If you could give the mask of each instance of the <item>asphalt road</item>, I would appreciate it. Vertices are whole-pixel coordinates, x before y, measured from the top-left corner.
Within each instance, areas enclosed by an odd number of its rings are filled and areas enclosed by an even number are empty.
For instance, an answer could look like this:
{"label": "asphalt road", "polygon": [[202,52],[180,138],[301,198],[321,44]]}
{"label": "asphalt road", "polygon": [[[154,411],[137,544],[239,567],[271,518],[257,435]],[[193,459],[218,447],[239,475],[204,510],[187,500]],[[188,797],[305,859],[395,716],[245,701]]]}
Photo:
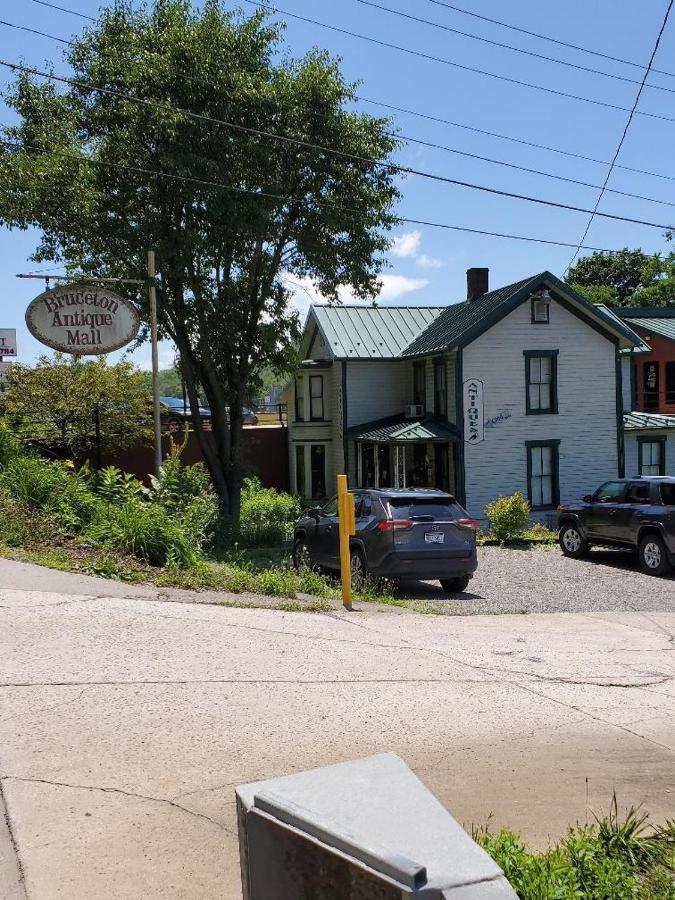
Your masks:
{"label": "asphalt road", "polygon": [[0,781],[10,829],[0,830],[0,881],[6,898],[118,900],[122,898],[220,900],[240,897],[233,791],[236,784],[387,750],[398,752],[462,823],[509,824],[540,846],[576,821],[607,810],[613,789],[622,805],[643,803],[658,821],[675,814],[675,613],[658,610],[498,616],[439,617],[367,607],[356,613],[309,614],[164,602],[149,591],[0,560]]}

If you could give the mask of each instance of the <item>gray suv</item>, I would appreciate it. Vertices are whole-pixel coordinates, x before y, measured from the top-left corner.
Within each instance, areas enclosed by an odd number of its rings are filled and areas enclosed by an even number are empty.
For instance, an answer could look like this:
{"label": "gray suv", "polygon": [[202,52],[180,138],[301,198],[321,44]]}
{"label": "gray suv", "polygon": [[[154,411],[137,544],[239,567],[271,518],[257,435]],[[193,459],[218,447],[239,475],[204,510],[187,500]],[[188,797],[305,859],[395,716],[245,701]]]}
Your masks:
{"label": "gray suv", "polygon": [[666,575],[675,563],[675,477],[652,476],[608,481],[596,490],[594,494],[585,496],[580,502],[561,505],[559,515],[559,541],[562,551],[566,556],[578,558],[586,556],[593,544],[637,549],[640,567],[649,575]]}
{"label": "gray suv", "polygon": [[[357,580],[369,574],[377,578],[439,580],[445,591],[463,591],[477,567],[476,536],[478,524],[450,494],[434,489],[352,490],[355,499],[356,531],[350,542],[352,575]],[[340,567],[337,501],[335,497],[322,507],[316,507],[305,513],[295,526],[293,556],[295,567],[314,566],[338,571]]]}

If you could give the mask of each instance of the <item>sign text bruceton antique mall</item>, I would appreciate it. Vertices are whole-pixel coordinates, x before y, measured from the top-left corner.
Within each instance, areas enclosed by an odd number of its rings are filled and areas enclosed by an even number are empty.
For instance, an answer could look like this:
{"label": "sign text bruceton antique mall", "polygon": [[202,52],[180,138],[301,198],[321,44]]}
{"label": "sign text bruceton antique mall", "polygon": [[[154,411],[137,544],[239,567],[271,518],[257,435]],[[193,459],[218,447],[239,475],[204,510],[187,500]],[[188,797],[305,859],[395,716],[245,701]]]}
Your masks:
{"label": "sign text bruceton antique mall", "polygon": [[90,285],[75,284],[58,287],[44,292],[33,300],[26,311],[26,321],[29,331],[42,343],[56,350],[77,355],[100,355],[121,348],[132,340],[138,332],[140,324],[138,312],[130,302],[111,291]]}

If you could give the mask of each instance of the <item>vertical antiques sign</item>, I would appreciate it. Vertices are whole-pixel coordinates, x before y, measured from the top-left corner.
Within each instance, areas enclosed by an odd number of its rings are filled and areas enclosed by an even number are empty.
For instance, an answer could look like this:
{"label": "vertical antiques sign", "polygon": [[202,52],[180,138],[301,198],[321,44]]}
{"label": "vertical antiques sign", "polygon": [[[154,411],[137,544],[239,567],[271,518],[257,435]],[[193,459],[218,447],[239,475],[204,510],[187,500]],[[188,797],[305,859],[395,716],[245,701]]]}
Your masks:
{"label": "vertical antiques sign", "polygon": [[133,305],[124,298],[106,289],[84,284],[75,284],[62,286],[43,292],[31,302],[26,312],[27,328],[38,341],[56,350],[77,355],[101,355],[119,349],[127,344],[137,335],[140,325],[139,314]]}
{"label": "vertical antiques sign", "polygon": [[476,379],[470,379],[463,382],[464,435],[465,444],[478,444],[484,440],[484,390],[483,381]]}

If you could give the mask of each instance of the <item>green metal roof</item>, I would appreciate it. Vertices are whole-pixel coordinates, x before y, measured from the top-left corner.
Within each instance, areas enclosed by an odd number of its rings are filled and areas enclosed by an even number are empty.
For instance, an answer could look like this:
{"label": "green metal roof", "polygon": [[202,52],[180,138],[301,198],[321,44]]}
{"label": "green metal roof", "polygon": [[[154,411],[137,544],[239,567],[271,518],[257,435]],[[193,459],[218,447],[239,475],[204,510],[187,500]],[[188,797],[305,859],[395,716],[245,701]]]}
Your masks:
{"label": "green metal roof", "polygon": [[400,416],[394,416],[355,426],[349,429],[348,433],[349,437],[356,440],[382,443],[399,442],[443,442],[459,440],[459,433],[457,428],[445,420],[432,416],[428,416],[417,419],[411,419]]}
{"label": "green metal roof", "polygon": [[327,344],[336,359],[387,359],[400,358],[406,347],[439,316],[445,308],[441,306],[431,307],[373,306],[336,304],[332,305],[316,305],[312,307],[312,312]]}
{"label": "green metal roof", "polygon": [[665,415],[633,411],[624,415],[624,429],[627,431],[653,429],[675,429],[675,415]]}
{"label": "green metal roof", "polygon": [[464,342],[465,336],[481,325],[489,314],[493,314],[526,287],[531,286],[533,291],[540,276],[532,276],[519,282],[486,293],[470,302],[466,301],[448,306],[435,322],[410,344],[405,351],[405,356],[412,356],[441,351]]}
{"label": "green metal roof", "polygon": [[650,333],[675,341],[675,307],[666,307],[664,308],[630,308],[618,310],[618,314],[632,327],[638,327]]}
{"label": "green metal roof", "polygon": [[639,337],[618,316],[606,314],[605,308],[592,304],[549,272],[545,271],[538,274],[479,296],[473,300],[451,305],[417,338],[406,349],[404,356],[417,356],[440,351],[456,346],[463,346],[469,343],[498,322],[538,288],[543,285],[574,301],[575,305],[587,313],[592,320],[623,338],[624,349],[641,344]]}
{"label": "green metal roof", "polygon": [[[631,320],[630,327],[635,343],[634,347],[622,350],[619,352],[623,355],[631,353],[651,353],[651,348],[632,327],[633,323]],[[603,304],[596,304],[597,308],[603,311],[606,316],[621,325],[627,326],[613,309]]]}

